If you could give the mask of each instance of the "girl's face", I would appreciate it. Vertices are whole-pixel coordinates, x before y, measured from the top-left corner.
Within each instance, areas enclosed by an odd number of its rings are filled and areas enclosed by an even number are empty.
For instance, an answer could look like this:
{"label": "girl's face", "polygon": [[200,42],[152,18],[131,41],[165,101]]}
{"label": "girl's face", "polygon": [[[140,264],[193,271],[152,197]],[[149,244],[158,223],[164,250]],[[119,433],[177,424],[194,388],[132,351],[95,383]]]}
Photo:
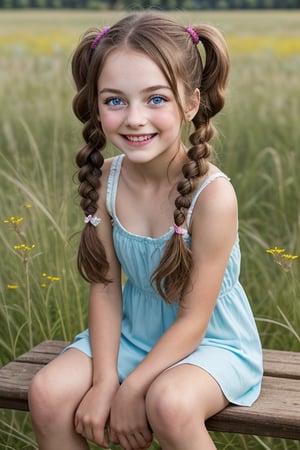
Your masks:
{"label": "girl's face", "polygon": [[[98,81],[98,100],[99,120],[107,139],[134,163],[146,163],[152,161],[167,152],[170,158],[177,152],[180,144],[180,137],[182,118],[174,95],[165,77],[157,65],[147,55],[125,48],[112,51],[107,58]],[[183,95],[183,90],[179,95]]]}

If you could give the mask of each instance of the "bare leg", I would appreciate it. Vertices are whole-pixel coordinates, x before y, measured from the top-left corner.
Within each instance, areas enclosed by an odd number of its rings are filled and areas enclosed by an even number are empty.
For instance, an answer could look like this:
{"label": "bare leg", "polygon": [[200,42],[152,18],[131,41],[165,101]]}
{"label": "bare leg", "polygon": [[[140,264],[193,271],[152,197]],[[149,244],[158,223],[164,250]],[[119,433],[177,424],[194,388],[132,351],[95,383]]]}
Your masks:
{"label": "bare leg", "polygon": [[156,436],[163,450],[215,450],[216,448],[205,426],[205,420],[226,407],[228,403],[216,381],[205,371],[196,366],[185,364],[168,370],[159,376],[149,388],[146,399],[146,404],[147,416],[155,436]]}
{"label": "bare leg", "polygon": [[89,447],[86,441],[80,435],[75,432],[74,425],[74,415],[78,405],[85,394],[90,389],[92,378],[92,360],[80,351],[71,349],[58,357],[38,372],[31,384],[29,392],[29,402],[32,421],[37,440],[40,450],[56,450],[60,449],[87,450]]}

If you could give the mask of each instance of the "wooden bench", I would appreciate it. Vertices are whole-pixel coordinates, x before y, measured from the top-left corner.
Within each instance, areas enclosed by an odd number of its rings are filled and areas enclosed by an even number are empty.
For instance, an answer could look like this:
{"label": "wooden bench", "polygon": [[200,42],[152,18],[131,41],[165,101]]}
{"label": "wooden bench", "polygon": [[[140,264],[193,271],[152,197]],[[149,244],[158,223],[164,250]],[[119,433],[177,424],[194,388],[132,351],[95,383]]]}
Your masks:
{"label": "wooden bench", "polygon": [[[264,375],[261,396],[252,407],[242,407],[231,405],[207,421],[208,430],[214,431],[229,432],[300,440],[300,353],[272,350],[264,350]],[[33,376],[39,369],[56,357],[68,343],[61,341],[45,341],[0,369],[0,407],[4,408],[28,411],[28,403],[27,399],[28,387]]]}

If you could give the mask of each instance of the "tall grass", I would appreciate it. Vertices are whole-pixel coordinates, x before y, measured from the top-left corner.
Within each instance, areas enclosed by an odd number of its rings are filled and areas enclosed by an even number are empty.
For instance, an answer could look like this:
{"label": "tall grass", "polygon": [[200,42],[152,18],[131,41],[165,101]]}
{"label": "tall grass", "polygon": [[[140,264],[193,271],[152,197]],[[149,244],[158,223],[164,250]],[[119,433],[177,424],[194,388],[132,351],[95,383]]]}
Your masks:
{"label": "tall grass", "polygon": [[[43,339],[72,339],[73,335],[86,326],[87,304],[87,285],[78,277],[76,265],[77,232],[82,228],[82,217],[76,192],[74,156],[81,143],[80,127],[71,113],[72,86],[68,70],[69,56],[80,35],[87,26],[102,25],[112,22],[123,13],[82,13],[0,12],[0,80],[1,84],[0,135],[0,255],[0,365],[4,364]],[[239,198],[240,237],[243,256],[241,279],[250,299],[264,347],[300,351],[299,260],[293,260],[287,272],[265,250],[276,246],[295,256],[300,254],[299,231],[300,179],[298,171],[300,166],[299,93],[299,39],[298,35],[299,13],[220,13],[173,13],[184,23],[207,21],[220,27],[228,38],[232,67],[227,105],[216,121],[220,136],[214,141],[217,161],[231,178]],[[27,413],[0,411],[0,449],[36,449]],[[300,449],[300,443],[278,439],[247,437],[218,433],[213,436],[219,449]],[[27,246],[26,250],[14,246],[23,244]]]}

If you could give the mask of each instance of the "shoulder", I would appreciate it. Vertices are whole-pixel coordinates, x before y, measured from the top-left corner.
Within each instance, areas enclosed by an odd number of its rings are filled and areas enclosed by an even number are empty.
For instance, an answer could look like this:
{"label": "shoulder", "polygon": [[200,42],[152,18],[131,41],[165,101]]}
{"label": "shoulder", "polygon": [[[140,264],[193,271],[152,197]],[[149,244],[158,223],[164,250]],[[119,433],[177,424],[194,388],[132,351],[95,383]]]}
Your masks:
{"label": "shoulder", "polygon": [[193,213],[194,218],[201,214],[202,218],[203,215],[214,216],[215,218],[227,216],[228,214],[235,213],[237,214],[237,200],[235,191],[228,176],[218,169],[216,166],[210,165],[208,173],[201,181],[198,191],[200,191],[200,195],[197,196]]}
{"label": "shoulder", "polygon": [[[223,176],[219,176],[205,186],[198,198],[194,207],[190,230],[192,238],[192,246],[195,247],[195,242],[202,247],[214,247],[223,246],[225,242],[229,244],[229,248],[235,241],[238,229],[238,208],[236,195],[233,187],[228,178]],[[221,172],[213,168],[209,172],[206,178],[211,176],[212,174]]]}
{"label": "shoulder", "polygon": [[[201,208],[202,212],[213,213],[219,215],[223,215],[227,211],[229,212],[233,209],[237,209],[237,200],[235,191],[230,181],[230,179],[219,172],[217,172],[212,174],[210,180],[202,191],[196,203],[196,210],[198,205],[198,209]],[[220,176],[215,176],[218,174]]]}

